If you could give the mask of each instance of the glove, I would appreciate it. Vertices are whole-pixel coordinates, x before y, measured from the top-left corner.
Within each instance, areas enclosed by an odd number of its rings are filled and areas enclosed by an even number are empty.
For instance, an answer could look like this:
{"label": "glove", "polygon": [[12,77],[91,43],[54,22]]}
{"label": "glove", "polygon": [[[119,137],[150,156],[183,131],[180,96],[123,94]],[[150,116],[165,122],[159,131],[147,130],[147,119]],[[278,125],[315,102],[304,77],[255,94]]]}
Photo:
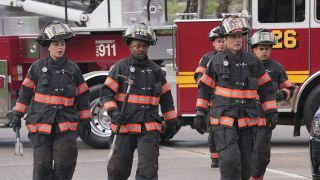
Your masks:
{"label": "glove", "polygon": [[90,120],[86,120],[86,121],[81,122],[81,132],[84,136],[89,137],[91,133],[91,125]]}
{"label": "glove", "polygon": [[14,116],[13,114],[13,117],[11,121],[12,126],[14,131],[15,132],[18,127],[20,130],[21,126],[21,116],[15,114]]}
{"label": "glove", "polygon": [[194,120],[194,127],[200,134],[204,134],[204,131],[205,133],[207,127],[205,119],[205,117],[204,113],[199,112],[198,111]]}
{"label": "glove", "polygon": [[266,114],[267,126],[268,127],[270,127],[272,131],[274,128],[275,128],[278,120],[278,113],[276,112],[272,112],[274,113],[270,113]]}
{"label": "glove", "polygon": [[176,134],[179,124],[177,119],[175,120],[170,120],[165,122],[165,130],[163,131],[165,131],[164,135],[165,133],[165,137],[163,139],[164,141],[168,141],[169,139],[174,138],[172,137]]}
{"label": "glove", "polygon": [[277,92],[276,95],[276,101],[280,101],[284,100],[287,96],[287,92],[281,90]]}
{"label": "glove", "polygon": [[118,109],[113,109],[115,110],[110,110],[108,113],[108,114],[111,118],[111,122],[117,125],[119,125],[126,124],[125,120],[120,113]]}

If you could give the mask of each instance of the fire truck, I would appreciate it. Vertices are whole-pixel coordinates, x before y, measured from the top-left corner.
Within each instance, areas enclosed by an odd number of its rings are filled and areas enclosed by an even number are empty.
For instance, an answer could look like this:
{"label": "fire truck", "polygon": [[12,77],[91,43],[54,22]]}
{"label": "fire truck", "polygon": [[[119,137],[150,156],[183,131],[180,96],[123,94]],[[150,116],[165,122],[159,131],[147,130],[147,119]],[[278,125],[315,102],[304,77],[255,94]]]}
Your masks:
{"label": "fire truck", "polygon": [[[88,138],[80,136],[84,142],[96,148],[103,148],[108,146],[108,139],[111,133],[110,128],[110,119],[99,102],[99,92],[111,66],[120,59],[129,56],[128,48],[122,39],[122,32],[135,21],[145,22],[156,30],[158,35],[158,45],[149,48],[149,57],[163,66],[166,72],[167,79],[171,86],[178,116],[182,125],[193,125],[197,92],[197,86],[193,78],[193,74],[202,55],[211,50],[211,45],[208,39],[208,32],[214,27],[220,25],[221,19],[197,19],[187,14],[190,19],[182,18],[175,20],[174,25],[166,25],[166,1],[132,0],[89,0],[90,10],[84,9],[81,5],[84,1],[75,1],[66,8],[44,0],[40,1],[29,0],[19,1],[8,0],[0,4],[14,9],[20,7],[20,11],[38,13],[46,16],[39,16],[32,14],[4,17],[0,21],[0,107],[0,117],[4,117],[6,113],[14,104],[18,90],[29,67],[36,59],[46,56],[46,50],[38,46],[33,39],[39,34],[39,30],[43,23],[48,21],[48,17],[52,17],[69,20],[77,36],[67,46],[66,56],[77,63],[84,74],[85,80],[90,88],[91,96],[90,100],[93,118],[91,123],[93,135]],[[280,119],[279,124],[294,126],[294,135],[299,136],[301,125],[305,125],[309,131],[312,119],[320,104],[320,70],[320,42],[320,0],[257,0],[253,1],[244,1],[244,9],[238,16],[246,16],[249,20],[254,31],[260,28],[270,29],[279,39],[279,43],[273,46],[272,58],[277,60],[285,67],[290,81],[299,85],[293,98],[288,101],[280,102],[278,106]],[[8,125],[8,119],[0,118],[3,125]],[[245,49],[250,50],[246,41],[244,39]],[[13,10],[14,15],[18,10]],[[187,17],[183,13],[181,17]]]}

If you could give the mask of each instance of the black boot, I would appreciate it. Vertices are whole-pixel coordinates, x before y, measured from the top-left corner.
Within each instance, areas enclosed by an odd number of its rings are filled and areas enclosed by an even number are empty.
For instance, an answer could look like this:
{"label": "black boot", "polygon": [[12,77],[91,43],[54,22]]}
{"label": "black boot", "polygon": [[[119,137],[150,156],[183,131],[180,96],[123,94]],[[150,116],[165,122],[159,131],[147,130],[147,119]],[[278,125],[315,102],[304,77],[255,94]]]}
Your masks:
{"label": "black boot", "polygon": [[219,167],[219,159],[217,158],[212,158],[211,167],[211,168],[215,168]]}

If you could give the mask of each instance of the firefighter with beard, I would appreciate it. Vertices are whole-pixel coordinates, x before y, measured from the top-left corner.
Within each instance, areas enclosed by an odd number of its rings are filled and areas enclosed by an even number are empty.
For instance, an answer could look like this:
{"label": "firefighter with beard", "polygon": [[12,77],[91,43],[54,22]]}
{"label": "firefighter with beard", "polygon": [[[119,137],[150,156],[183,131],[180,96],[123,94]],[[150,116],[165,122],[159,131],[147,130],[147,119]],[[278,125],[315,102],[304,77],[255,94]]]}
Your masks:
{"label": "firefighter with beard", "polygon": [[[226,47],[225,51],[212,57],[203,76],[199,82],[199,89],[196,107],[197,110],[194,125],[196,129],[202,129],[205,121],[205,114],[208,112],[215,138],[216,147],[219,154],[221,180],[248,180],[251,176],[256,156],[255,147],[255,139],[260,116],[259,105],[256,98],[259,96],[262,107],[266,115],[266,124],[274,126],[278,118],[275,93],[272,83],[268,74],[259,60],[253,55],[242,50],[242,45],[243,35],[249,31],[247,19],[231,16],[224,19],[221,24],[221,32],[224,36],[224,40]],[[213,95],[213,106],[208,109],[208,102]]]}
{"label": "firefighter with beard", "polygon": [[33,148],[34,167],[33,170],[33,180],[71,180],[75,169],[78,151],[77,146],[77,135],[78,124],[84,134],[89,136],[91,131],[90,120],[91,122],[91,114],[89,104],[89,90],[80,70],[76,64],[65,57],[64,55],[66,44],[69,40],[74,35],[69,26],[60,22],[54,21],[49,23],[43,28],[42,35],[36,39],[39,44],[48,48],[49,56],[38,60],[32,64],[22,84],[16,104],[13,113],[14,118],[12,122],[14,131],[18,130],[21,126],[21,119],[29,108],[26,119],[26,125],[29,132],[28,136]]}
{"label": "firefighter with beard", "polygon": [[[295,87],[296,86],[292,85],[288,79],[286,72],[282,65],[276,61],[270,58],[271,50],[273,45],[277,44],[277,40],[275,36],[271,33],[264,29],[260,29],[252,36],[250,40],[251,48],[253,52],[262,63],[265,69],[268,73],[270,77],[276,92],[276,100],[278,101],[287,100],[291,98],[293,94]],[[267,167],[270,161],[271,147],[271,143],[272,129],[275,128],[265,127],[264,123],[260,123],[261,125],[258,129],[257,140],[257,160],[253,174],[250,180],[262,180],[265,173]],[[266,121],[262,114],[261,122]]]}
{"label": "firefighter with beard", "polygon": [[[122,59],[113,66],[107,78],[101,91],[101,102],[111,118],[111,127],[114,134],[117,133],[116,146],[107,167],[109,180],[126,180],[130,176],[132,165],[134,152],[137,147],[138,153],[138,162],[136,176],[137,180],[158,180],[158,162],[159,154],[160,132],[162,128],[162,119],[159,115],[159,105],[161,106],[161,110],[166,129],[169,135],[168,139],[172,138],[176,131],[178,122],[170,87],[166,80],[165,75],[160,66],[149,60],[147,54],[149,46],[156,44],[156,36],[154,30],[142,23],[134,26],[126,30],[123,37],[127,44],[131,54],[127,59]],[[128,81],[134,81],[128,93]],[[125,110],[121,111],[123,104],[127,104]],[[128,95],[126,100],[126,93]]]}
{"label": "firefighter with beard", "polygon": [[[213,46],[213,50],[207,53],[201,58],[198,66],[195,72],[194,77],[195,81],[198,82],[204,73],[206,69],[208,63],[212,56],[216,54],[225,50],[225,46],[224,44],[223,37],[220,33],[220,27],[215,27],[210,31],[208,36],[209,40],[210,41],[211,41]],[[208,131],[209,133],[208,138],[209,148],[211,155],[211,166],[212,168],[217,167],[219,167],[219,156],[216,150],[215,144],[214,141],[214,136],[210,126],[208,126]],[[202,134],[203,134],[205,130],[198,132]],[[209,105],[210,107],[210,102]]]}

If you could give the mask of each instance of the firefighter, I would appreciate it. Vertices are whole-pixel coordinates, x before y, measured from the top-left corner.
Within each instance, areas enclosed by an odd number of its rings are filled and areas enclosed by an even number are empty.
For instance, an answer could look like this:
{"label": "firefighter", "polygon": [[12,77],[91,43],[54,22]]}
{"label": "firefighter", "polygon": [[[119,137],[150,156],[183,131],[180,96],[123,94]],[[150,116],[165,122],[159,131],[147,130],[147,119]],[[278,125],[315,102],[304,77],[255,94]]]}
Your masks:
{"label": "firefighter", "polygon": [[[138,153],[138,162],[136,176],[136,180],[154,180],[158,179],[158,160],[159,154],[160,132],[162,128],[162,119],[159,115],[159,105],[161,105],[161,110],[167,130],[172,137],[176,131],[178,122],[170,87],[166,80],[165,75],[162,69],[148,58],[147,54],[149,46],[156,44],[156,36],[154,31],[149,27],[142,23],[127,29],[124,33],[123,37],[129,47],[130,53],[129,57],[118,62],[112,67],[101,91],[101,102],[112,120],[111,128],[114,134],[117,133],[116,146],[107,167],[109,180],[126,180],[130,176],[134,152],[137,147]],[[129,81],[134,81],[132,86],[127,93]],[[124,104],[126,104],[126,108],[121,110]],[[129,94],[126,100],[126,94]]]}
{"label": "firefighter", "polygon": [[[195,72],[194,77],[194,78],[197,83],[202,76],[206,69],[208,63],[212,56],[213,56],[219,52],[221,52],[225,50],[225,46],[224,44],[223,37],[220,33],[220,28],[219,26],[210,30],[208,37],[210,42],[211,41],[213,46],[213,50],[207,53],[201,58],[198,66]],[[216,150],[215,144],[214,141],[214,136],[210,126],[208,126],[208,131],[209,133],[208,138],[209,148],[211,155],[211,166],[212,168],[219,167],[219,156]],[[202,130],[200,133],[204,134],[203,133]],[[210,102],[209,105],[210,107]]]}
{"label": "firefighter", "polygon": [[[287,100],[291,98],[294,92],[295,86],[291,84],[284,69],[282,65],[277,62],[277,61],[270,59],[271,50],[273,45],[277,43],[276,37],[271,33],[264,29],[259,29],[250,39],[251,48],[253,52],[262,63],[265,69],[268,73],[270,77],[276,92],[276,100],[278,101]],[[257,140],[257,160],[253,174],[252,180],[262,180],[267,167],[270,161],[271,145],[271,140],[272,132],[270,127],[263,126],[265,125],[262,122],[258,129]],[[261,121],[265,121],[262,115]]]}
{"label": "firefighter", "polygon": [[[275,92],[268,74],[264,69],[260,61],[253,55],[242,50],[242,45],[243,35],[249,31],[247,19],[231,16],[224,19],[221,24],[221,32],[224,36],[224,40],[226,47],[225,51],[212,57],[203,76],[200,80],[196,108],[196,118],[194,124],[196,129],[203,129],[205,118],[205,114],[208,112],[214,134],[216,146],[219,155],[221,180],[248,180],[252,174],[253,168],[253,163],[256,156],[255,147],[255,139],[260,115],[259,106],[256,100],[259,94],[261,104],[266,115],[266,124],[274,126],[278,118],[275,96]],[[208,109],[208,102],[214,93],[212,101],[213,105]]]}
{"label": "firefighter", "polygon": [[77,135],[78,124],[85,135],[89,136],[91,131],[90,121],[91,115],[89,104],[89,90],[80,70],[76,64],[64,56],[66,44],[74,34],[68,25],[56,21],[52,21],[43,28],[42,34],[36,40],[42,46],[47,48],[49,52],[48,56],[38,60],[33,63],[28,71],[27,75],[23,82],[19,92],[19,96],[13,111],[14,117],[12,123],[14,131],[21,127],[21,119],[29,108],[26,118],[26,125],[29,132],[28,136],[33,148],[34,167],[33,170],[33,180],[71,180],[75,169],[78,154],[77,145]]}

